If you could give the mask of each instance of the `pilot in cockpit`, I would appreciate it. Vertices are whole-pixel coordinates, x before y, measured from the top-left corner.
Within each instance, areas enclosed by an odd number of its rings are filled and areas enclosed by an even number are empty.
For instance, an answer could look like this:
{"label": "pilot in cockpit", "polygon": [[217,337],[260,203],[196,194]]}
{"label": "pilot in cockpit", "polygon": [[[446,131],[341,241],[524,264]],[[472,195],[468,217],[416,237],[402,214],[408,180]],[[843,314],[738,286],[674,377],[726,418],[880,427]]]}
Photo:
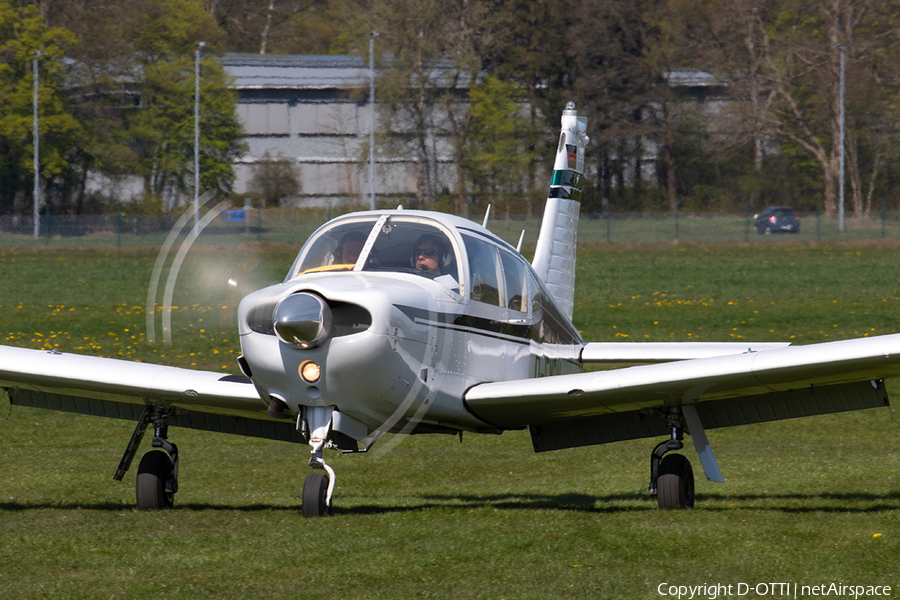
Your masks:
{"label": "pilot in cockpit", "polygon": [[418,238],[415,245],[413,257],[414,267],[416,270],[425,271],[439,275],[443,273],[443,264],[444,258],[447,252],[442,241],[436,235],[426,234]]}
{"label": "pilot in cockpit", "polygon": [[452,259],[452,253],[449,248],[447,242],[437,235],[431,234],[424,234],[418,238],[415,244],[412,259],[414,268],[418,271],[431,273],[438,276],[434,280],[452,289],[458,290],[459,286],[451,267]]}

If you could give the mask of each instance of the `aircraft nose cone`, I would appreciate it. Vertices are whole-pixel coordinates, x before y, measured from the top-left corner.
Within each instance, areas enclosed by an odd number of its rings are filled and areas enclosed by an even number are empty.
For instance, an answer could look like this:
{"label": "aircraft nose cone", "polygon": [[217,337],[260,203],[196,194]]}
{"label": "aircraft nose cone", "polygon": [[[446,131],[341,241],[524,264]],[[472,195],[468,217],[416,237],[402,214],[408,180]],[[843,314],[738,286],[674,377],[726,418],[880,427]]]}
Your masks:
{"label": "aircraft nose cone", "polygon": [[327,303],[320,296],[305,292],[301,292],[282,299],[276,306],[274,312],[274,327],[277,337],[287,343],[294,344],[304,348],[315,347],[322,343],[329,337],[332,326],[332,312]]}

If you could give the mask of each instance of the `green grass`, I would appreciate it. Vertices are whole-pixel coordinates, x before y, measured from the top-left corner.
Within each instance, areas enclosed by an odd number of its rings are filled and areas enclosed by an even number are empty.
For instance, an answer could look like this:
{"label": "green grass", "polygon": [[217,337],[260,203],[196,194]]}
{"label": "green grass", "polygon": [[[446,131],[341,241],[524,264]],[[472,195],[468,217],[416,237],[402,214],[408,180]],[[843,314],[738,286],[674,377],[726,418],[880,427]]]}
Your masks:
{"label": "green grass", "polygon": [[[871,410],[707,432],[727,481],[723,486],[698,480],[698,508],[689,512],[660,512],[646,493],[652,439],[534,455],[526,432],[489,436],[413,436],[382,457],[328,455],[338,477],[334,518],[306,520],[298,512],[308,450],[293,445],[179,429],[169,431],[182,456],[179,494],[173,511],[150,513],[134,511],[134,469],[119,483],[111,478],[134,424],[16,407],[0,401],[0,598],[298,598],[660,598],[657,586],[781,582],[814,585],[833,583],[900,586],[900,506],[898,426],[888,410]],[[897,245],[804,245],[775,241],[752,246],[590,244],[580,249],[575,322],[588,340],[667,341],[786,340],[801,344],[900,331]],[[146,343],[146,290],[156,256],[156,248],[109,250],[0,249],[0,343],[87,353],[233,372],[238,349],[228,277],[248,271],[236,294],[282,278],[297,247],[259,245],[211,246],[195,245],[178,277],[173,310],[173,345]],[[701,473],[689,443],[686,452]]]}
{"label": "green grass", "polygon": [[[848,213],[841,232],[837,215],[801,213],[801,232],[789,235],[758,235],[753,228],[753,215],[740,214],[696,213],[682,211],[676,216],[670,213],[613,213],[608,219],[602,214],[582,214],[579,225],[578,240],[583,243],[669,243],[673,242],[769,245],[816,242],[833,243],[900,240],[900,215],[894,211],[859,219]],[[48,236],[46,219],[42,217],[40,237],[35,241],[32,228],[26,226],[4,232],[0,239],[0,248],[47,248],[119,247],[130,248],[162,245],[177,218],[171,215],[161,216],[127,215],[116,221],[115,215],[52,216]],[[200,245],[244,244],[254,242],[298,244],[328,220],[328,211],[311,209],[269,208],[259,213],[251,211],[245,223],[228,223],[216,218],[205,228],[196,243]],[[523,215],[506,216],[495,207],[489,222],[490,229],[514,245],[524,229],[526,242],[534,243],[540,230],[540,214],[528,219]],[[484,215],[472,214],[472,220],[481,223]],[[181,230],[186,233],[191,228],[190,219]]]}

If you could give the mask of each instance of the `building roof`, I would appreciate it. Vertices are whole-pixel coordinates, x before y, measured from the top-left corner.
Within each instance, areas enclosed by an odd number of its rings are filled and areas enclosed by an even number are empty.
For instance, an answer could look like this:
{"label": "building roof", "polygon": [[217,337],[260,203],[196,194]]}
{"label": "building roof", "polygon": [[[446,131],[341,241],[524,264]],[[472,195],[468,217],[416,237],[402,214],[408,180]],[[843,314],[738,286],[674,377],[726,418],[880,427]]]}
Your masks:
{"label": "building roof", "polygon": [[238,89],[256,89],[265,90],[290,89],[294,90],[337,89],[355,88],[368,85],[371,76],[371,72],[361,57],[337,56],[284,55],[272,54],[268,55],[245,53],[227,53],[220,59],[227,74],[235,78],[234,87]]}
{"label": "building roof", "polygon": [[728,82],[724,77],[714,75],[708,72],[702,70],[689,68],[676,68],[666,72],[665,77],[670,86],[675,87],[719,87],[726,86]]}

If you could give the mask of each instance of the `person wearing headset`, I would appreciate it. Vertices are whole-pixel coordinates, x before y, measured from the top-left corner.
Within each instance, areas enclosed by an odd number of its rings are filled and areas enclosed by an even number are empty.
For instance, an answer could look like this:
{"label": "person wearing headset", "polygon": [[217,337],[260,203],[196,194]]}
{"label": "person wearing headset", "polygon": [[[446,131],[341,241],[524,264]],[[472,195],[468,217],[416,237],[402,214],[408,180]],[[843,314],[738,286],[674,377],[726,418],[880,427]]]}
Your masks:
{"label": "person wearing headset", "polygon": [[449,257],[450,253],[447,242],[435,234],[424,234],[418,238],[414,246],[414,250],[412,259],[414,268],[419,271],[431,273],[438,276],[433,280],[451,289],[458,292],[459,284],[449,268],[451,261]]}
{"label": "person wearing headset", "polygon": [[437,236],[430,234],[425,234],[418,239],[415,245],[413,256],[414,268],[420,271],[425,271],[439,275],[443,273],[443,255],[447,253],[443,248],[444,245]]}

